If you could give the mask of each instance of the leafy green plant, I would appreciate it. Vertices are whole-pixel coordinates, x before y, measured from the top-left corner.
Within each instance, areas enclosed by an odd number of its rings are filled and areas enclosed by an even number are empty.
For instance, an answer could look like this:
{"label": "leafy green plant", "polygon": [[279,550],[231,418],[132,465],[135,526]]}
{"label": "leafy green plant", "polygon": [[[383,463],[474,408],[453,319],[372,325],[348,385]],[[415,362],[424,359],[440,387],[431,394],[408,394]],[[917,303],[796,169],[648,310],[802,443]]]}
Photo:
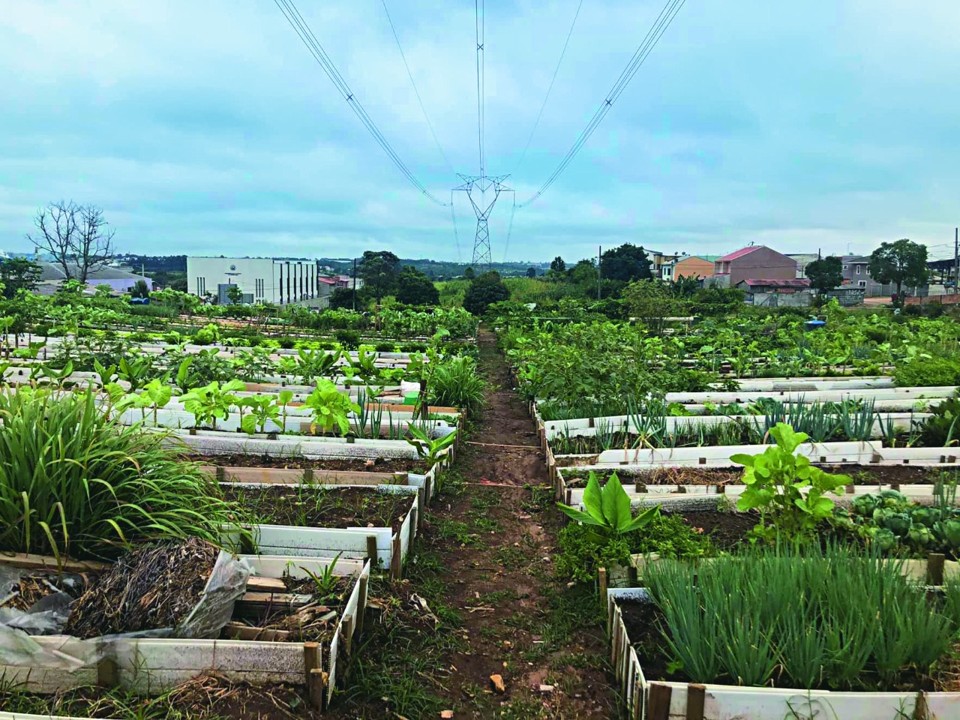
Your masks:
{"label": "leafy green plant", "polygon": [[438,362],[430,377],[428,390],[431,404],[458,408],[470,416],[477,415],[484,403],[484,391],[487,385],[478,372],[476,361],[471,357],[461,355]]}
{"label": "leafy green plant", "polygon": [[630,499],[614,472],[601,489],[596,473],[591,472],[583,496],[584,510],[558,503],[559,509],[570,518],[583,524],[587,529],[587,536],[599,545],[605,545],[611,541],[645,528],[659,513],[659,508],[655,506],[647,509],[634,516],[632,512]]}
{"label": "leafy green plant", "polygon": [[0,534],[0,550],[49,554],[59,557],[113,557],[134,544],[163,538],[197,536],[218,544],[222,527],[237,517],[235,508],[221,500],[217,484],[195,464],[184,462],[167,446],[167,434],[121,425],[98,407],[93,391],[64,395],[26,388],[15,392],[0,392]]}
{"label": "leafy green plant", "polygon": [[420,458],[425,460],[428,467],[433,467],[456,441],[457,430],[438,438],[433,438],[423,429],[411,424],[408,428],[409,435],[406,439],[416,450]]}
{"label": "leafy green plant", "polygon": [[311,430],[315,432],[317,426],[324,432],[330,432],[337,428],[341,435],[346,435],[350,430],[350,413],[358,413],[360,409],[356,403],[352,402],[347,394],[339,391],[335,383],[326,379],[319,379],[316,387],[304,401],[304,405],[312,410],[314,419]]}
{"label": "leafy green plant", "polygon": [[245,384],[239,380],[233,380],[221,385],[217,380],[201,388],[195,388],[181,397],[181,401],[187,411],[194,415],[196,428],[210,424],[215,431],[217,419],[226,419],[229,415],[230,409],[239,404],[239,398],[233,393],[244,390]]}
{"label": "leafy green plant", "polygon": [[814,544],[765,548],[748,547],[738,555],[722,556],[700,564],[665,559],[645,566],[644,579],[652,598],[664,616],[664,644],[672,661],[693,681],[829,689],[877,689],[877,676],[887,689],[910,687],[918,673],[922,678],[949,650],[958,609],[948,601],[929,603],[925,589],[904,577],[901,562],[881,560],[878,556],[843,546]]}
{"label": "leafy green plant", "polygon": [[241,406],[250,408],[251,412],[243,416],[241,423],[241,429],[248,434],[253,434],[258,431],[264,432],[269,421],[278,422],[280,415],[280,408],[272,396],[266,395],[255,395],[241,399]]}
{"label": "leafy green plant", "polygon": [[740,511],[759,510],[762,518],[754,530],[755,537],[771,540],[780,532],[788,536],[811,535],[819,523],[832,515],[834,502],[825,496],[826,492],[840,494],[837,489],[852,481],[847,475],[830,474],[812,465],[808,458],[794,453],[809,438],[805,433],[797,433],[788,424],[780,423],[769,431],[777,444],[756,455],[736,454],[731,457],[732,461],[745,467],[743,482],[747,486],[736,503]]}
{"label": "leafy green plant", "polygon": [[321,601],[329,597],[333,594],[341,577],[335,574],[335,570],[342,553],[338,553],[332,559],[320,572],[315,573],[304,567],[299,568],[313,581],[315,587],[314,594],[317,599]]}

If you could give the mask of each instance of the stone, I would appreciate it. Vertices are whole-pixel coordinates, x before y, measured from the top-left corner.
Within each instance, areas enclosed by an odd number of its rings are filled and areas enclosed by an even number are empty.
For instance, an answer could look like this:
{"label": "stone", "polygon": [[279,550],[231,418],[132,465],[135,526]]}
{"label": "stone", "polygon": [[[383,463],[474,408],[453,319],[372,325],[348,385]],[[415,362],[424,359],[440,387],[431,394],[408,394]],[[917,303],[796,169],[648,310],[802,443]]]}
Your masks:
{"label": "stone", "polygon": [[501,694],[505,693],[506,688],[502,676],[499,674],[491,674],[490,677],[490,681],[493,688],[497,693]]}

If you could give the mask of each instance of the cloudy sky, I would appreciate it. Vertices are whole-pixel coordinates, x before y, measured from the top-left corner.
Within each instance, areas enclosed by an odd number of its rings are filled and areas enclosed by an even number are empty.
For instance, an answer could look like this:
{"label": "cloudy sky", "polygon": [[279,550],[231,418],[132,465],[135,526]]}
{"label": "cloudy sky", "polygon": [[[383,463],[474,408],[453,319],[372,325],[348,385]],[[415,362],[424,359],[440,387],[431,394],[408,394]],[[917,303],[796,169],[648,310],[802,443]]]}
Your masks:
{"label": "cloudy sky", "polygon": [[[907,237],[927,243],[934,258],[952,253],[953,227],[960,222],[960,144],[957,140],[960,2],[942,0],[687,0],[678,17],[580,154],[542,198],[512,214],[512,195],[503,195],[490,220],[494,260],[575,259],[624,241],[666,251],[722,253],[754,241],[787,252],[867,252],[881,241]],[[0,0],[0,249],[23,250],[37,207],[57,199],[103,206],[122,250],[147,253],[354,256],[366,249],[389,249],[404,257],[469,258],[476,221],[464,196],[455,197],[458,243],[450,208],[433,204],[412,187],[361,125],[271,0]],[[297,0],[298,8],[370,117],[419,181],[446,202],[459,173],[478,174],[474,4],[466,0],[385,0],[442,153],[421,112],[380,0]],[[536,192],[606,96],[663,6],[663,0],[584,0],[557,80],[528,150],[526,146],[580,0],[486,0],[486,150],[488,173],[510,174],[518,205]]]}

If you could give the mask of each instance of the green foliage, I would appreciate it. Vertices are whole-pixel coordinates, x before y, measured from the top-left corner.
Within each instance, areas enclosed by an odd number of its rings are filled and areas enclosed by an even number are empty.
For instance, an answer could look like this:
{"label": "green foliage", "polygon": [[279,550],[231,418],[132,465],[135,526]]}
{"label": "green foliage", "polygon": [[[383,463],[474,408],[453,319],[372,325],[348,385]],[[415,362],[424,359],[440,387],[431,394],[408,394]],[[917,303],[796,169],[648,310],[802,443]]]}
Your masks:
{"label": "green foliage", "polygon": [[410,425],[408,429],[409,435],[406,439],[416,450],[420,458],[425,460],[428,467],[433,467],[447,452],[448,448],[452,447],[457,437],[457,430],[438,438],[433,438],[424,430],[414,425]]}
{"label": "green foliage", "polygon": [[30,292],[34,291],[38,284],[42,275],[42,269],[38,264],[23,258],[11,258],[7,259],[0,259],[0,294],[3,298],[10,299],[15,298],[20,290]]}
{"label": "green foliage", "polygon": [[960,399],[953,397],[942,401],[931,408],[930,417],[923,420],[920,429],[920,437],[926,447],[942,447],[954,445],[960,438]]}
{"label": "green foliage", "polygon": [[840,286],[843,282],[842,267],[842,258],[830,256],[808,263],[805,269],[805,275],[810,281],[811,287],[817,291],[819,296]]}
{"label": "green foliage", "polygon": [[960,381],[960,360],[955,356],[931,356],[928,352],[905,358],[896,364],[894,372],[894,378],[897,385],[901,387],[948,386],[955,385]]}
{"label": "green foliage", "polygon": [[232,380],[221,385],[219,381],[214,381],[205,386],[196,388],[188,392],[181,397],[181,401],[187,411],[195,416],[195,427],[202,427],[209,423],[215,431],[217,419],[226,419],[229,415],[230,409],[239,404],[239,397],[233,393],[244,390],[245,384],[239,380]]}
{"label": "green foliage", "polygon": [[228,524],[235,510],[220,499],[216,483],[195,464],[184,462],[166,447],[167,435],[118,424],[97,407],[94,393],[59,395],[22,388],[17,392],[0,393],[0,535],[0,550],[38,553],[58,556],[113,558],[132,545],[163,538],[197,536],[218,544],[222,524]]}
{"label": "green foliage", "polygon": [[884,553],[905,551],[913,556],[924,556],[930,552],[944,553],[952,557],[960,557],[960,508],[956,508],[956,483],[947,484],[941,481],[935,485],[935,501],[933,506],[925,506],[910,500],[896,490],[885,490],[877,494],[868,494],[857,496],[852,503],[850,509],[838,508],[835,513],[834,524],[840,529],[854,534]]}
{"label": "green foliage", "polygon": [[698,533],[679,516],[666,513],[655,516],[643,530],[610,541],[604,544],[598,544],[587,526],[576,523],[569,523],[558,533],[558,545],[559,553],[556,557],[556,570],[559,577],[579,582],[591,583],[595,580],[598,568],[629,564],[631,554],[656,553],[662,557],[685,558],[689,559],[713,555],[714,551],[711,541],[704,535]]}
{"label": "green foliage", "polygon": [[601,274],[603,278],[627,283],[638,280],[652,279],[650,259],[643,248],[627,243],[618,247],[604,252],[601,256]]}
{"label": "green foliage", "polygon": [[901,239],[891,243],[885,242],[871,254],[868,269],[870,275],[875,281],[886,284],[891,283],[895,284],[898,298],[902,296],[902,285],[921,286],[926,284],[929,273],[927,267],[927,246],[913,242],[908,239]]}
{"label": "green foliage", "polygon": [[304,405],[313,412],[314,420],[312,426],[313,431],[318,427],[324,432],[330,432],[336,429],[342,435],[346,435],[350,430],[350,413],[360,413],[360,406],[351,401],[348,395],[339,391],[335,383],[326,379],[319,379],[316,387],[304,401]]}
{"label": "green foliage", "polygon": [[206,325],[195,333],[192,339],[193,344],[200,345],[208,345],[219,341],[221,337],[219,328],[214,322]]}
{"label": "green foliage", "polygon": [[847,475],[830,474],[811,464],[808,458],[794,454],[801,444],[808,440],[806,433],[797,433],[786,423],[779,423],[769,432],[777,443],[758,455],[735,454],[730,458],[734,462],[745,467],[743,481],[746,486],[736,505],[739,510],[760,510],[761,521],[753,531],[756,537],[773,541],[779,534],[788,537],[809,536],[814,533],[818,524],[832,515],[834,502],[826,497],[826,493],[840,494],[837,489],[852,481]]}
{"label": "green foliage", "polygon": [[458,408],[469,416],[475,416],[483,406],[486,383],[479,374],[476,362],[471,356],[457,356],[439,361],[431,374],[428,386],[430,404]]}
{"label": "green foliage", "polygon": [[472,280],[465,294],[463,303],[466,310],[476,316],[482,316],[491,304],[509,299],[510,293],[497,272],[491,271],[482,274]]}
{"label": "green foliage", "polygon": [[240,403],[241,407],[250,409],[250,413],[244,414],[241,420],[241,429],[248,434],[253,434],[257,432],[264,432],[269,421],[280,422],[280,408],[274,398],[268,395],[254,395],[242,399]]}
{"label": "green foliage", "polygon": [[440,302],[439,292],[433,282],[423,273],[410,266],[404,266],[398,276],[395,292],[395,296],[399,302],[409,305],[418,306],[429,306],[436,305]]}
{"label": "green foliage", "polygon": [[642,511],[635,517],[632,512],[630,499],[614,472],[601,489],[596,473],[591,472],[583,496],[584,511],[559,503],[558,508],[571,519],[580,523],[586,528],[586,536],[601,548],[625,536],[645,528],[659,513],[659,508],[655,506]]}
{"label": "green foliage", "polygon": [[400,270],[400,261],[396,255],[388,251],[365,251],[362,258],[357,266],[359,277],[363,279],[363,292],[375,298],[378,303],[384,296],[393,294],[397,284],[397,280]]}
{"label": "green foliage", "polygon": [[950,648],[957,625],[956,607],[947,602],[929,603],[924,588],[905,578],[900,563],[858,553],[844,547],[812,545],[796,549],[781,548],[722,557],[700,564],[663,560],[647,565],[644,577],[652,598],[665,617],[664,642],[674,662],[693,682],[828,689],[878,689],[901,689],[902,682],[911,687],[917,674],[924,678]]}

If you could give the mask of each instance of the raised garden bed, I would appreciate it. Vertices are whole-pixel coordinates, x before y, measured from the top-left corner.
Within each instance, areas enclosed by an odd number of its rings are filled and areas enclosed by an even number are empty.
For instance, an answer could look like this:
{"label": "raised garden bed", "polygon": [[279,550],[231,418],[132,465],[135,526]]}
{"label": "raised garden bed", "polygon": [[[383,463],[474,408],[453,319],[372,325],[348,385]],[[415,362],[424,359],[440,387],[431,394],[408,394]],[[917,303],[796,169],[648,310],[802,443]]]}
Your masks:
{"label": "raised garden bed", "polygon": [[[355,633],[362,627],[370,568],[365,560],[240,556],[252,571],[244,593],[234,606],[233,619],[216,639],[144,638],[118,636],[105,643],[101,637],[85,640],[63,635],[20,637],[15,660],[8,655],[0,666],[0,676],[23,692],[51,694],[83,687],[118,687],[143,695],[155,695],[199,675],[214,673],[234,683],[305,685],[312,703],[319,708],[328,703],[338,682],[337,663],[352,652]],[[321,592],[318,579],[326,573],[330,576]],[[31,559],[17,556],[19,566],[30,565]],[[49,558],[38,564],[49,565]]]}
{"label": "raised garden bed", "polygon": [[[393,577],[400,577],[403,563],[411,548],[417,533],[421,511],[419,490],[413,486],[381,485],[374,487],[343,487],[289,486],[221,483],[228,496],[242,501],[246,510],[259,514],[265,521],[250,526],[254,545],[262,556],[342,557],[356,559],[368,559],[376,566],[387,567]],[[227,544],[239,542],[240,537],[231,531],[224,536]]]}
{"label": "raised garden bed", "polygon": [[662,650],[663,637],[660,631],[662,617],[644,588],[616,589],[607,591],[608,631],[612,643],[611,659],[628,718],[653,720],[768,720],[772,718],[841,718],[845,720],[901,720],[906,717],[953,718],[960,712],[960,692],[931,691],[928,687],[906,692],[866,692],[817,689],[812,690],[691,683],[684,679],[681,670],[671,663]]}

